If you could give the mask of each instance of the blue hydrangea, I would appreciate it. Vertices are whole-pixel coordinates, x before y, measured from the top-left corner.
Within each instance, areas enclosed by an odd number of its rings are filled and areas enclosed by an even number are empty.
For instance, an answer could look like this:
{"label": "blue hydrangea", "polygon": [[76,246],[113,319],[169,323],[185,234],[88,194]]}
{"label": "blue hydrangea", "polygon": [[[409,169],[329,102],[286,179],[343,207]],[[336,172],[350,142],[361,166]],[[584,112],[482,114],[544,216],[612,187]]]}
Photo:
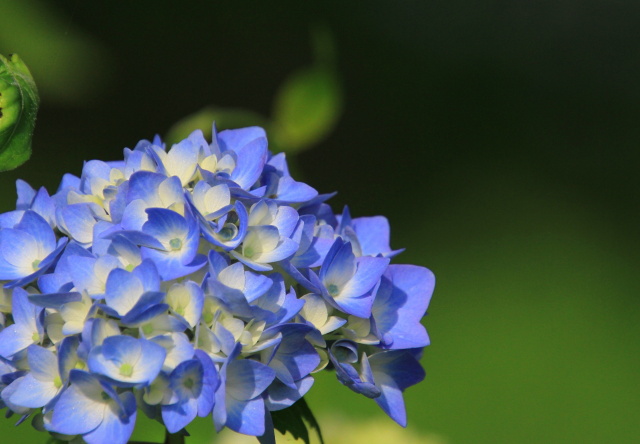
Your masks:
{"label": "blue hydrangea", "polygon": [[80,177],[66,174],[54,195],[18,180],[16,210],[0,215],[0,405],[22,420],[36,414],[42,429],[70,439],[79,436],[89,443],[126,443],[130,437],[139,411],[163,423],[170,433],[178,432],[198,417],[211,417],[218,431],[225,427],[272,442],[273,428],[271,413],[291,406],[312,388],[313,374],[326,369],[335,371],[338,380],[353,391],[373,399],[397,424],[407,425],[402,391],[425,378],[418,360],[430,339],[421,323],[434,288],[434,275],[424,267],[389,263],[401,250],[391,250],[389,222],[383,216],[352,218],[347,209],[336,215],[326,202],[331,196],[291,178],[284,154],[270,154],[264,129],[254,127],[216,132],[209,143],[199,130],[167,150],[159,138],[139,142],[134,149],[124,149],[124,161],[86,161]]}

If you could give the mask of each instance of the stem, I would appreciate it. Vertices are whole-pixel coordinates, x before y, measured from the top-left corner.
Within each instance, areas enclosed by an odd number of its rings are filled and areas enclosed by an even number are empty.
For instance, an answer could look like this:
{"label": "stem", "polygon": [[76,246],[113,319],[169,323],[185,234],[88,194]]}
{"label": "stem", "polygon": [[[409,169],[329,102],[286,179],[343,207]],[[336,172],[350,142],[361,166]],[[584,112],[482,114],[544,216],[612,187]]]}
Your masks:
{"label": "stem", "polygon": [[167,429],[165,433],[165,439],[164,444],[185,444],[185,436],[184,434],[179,432],[175,434],[170,434]]}

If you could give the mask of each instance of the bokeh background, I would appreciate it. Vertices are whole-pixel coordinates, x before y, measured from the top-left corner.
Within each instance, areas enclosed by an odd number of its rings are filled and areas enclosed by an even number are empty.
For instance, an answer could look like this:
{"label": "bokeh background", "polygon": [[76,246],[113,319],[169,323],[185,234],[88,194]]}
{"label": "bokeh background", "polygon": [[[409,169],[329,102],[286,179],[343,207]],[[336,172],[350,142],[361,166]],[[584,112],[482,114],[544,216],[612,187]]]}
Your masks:
{"label": "bokeh background", "polygon": [[[336,86],[328,109],[333,113],[316,143],[289,155],[298,176],[322,192],[340,191],[330,202],[337,212],[347,203],[354,216],[385,214],[391,222],[393,248],[408,248],[395,262],[420,264],[434,270],[438,282],[425,323],[432,339],[422,361],[428,374],[425,382],[406,391],[410,425],[404,430],[385,417],[375,404],[340,385],[332,374],[320,375],[307,399],[332,443],[636,443],[640,434],[640,281],[639,277],[640,47],[640,3],[621,0],[508,0],[261,2],[162,1],[108,2],[0,0],[0,54],[19,53],[31,68],[41,92],[41,105],[30,162],[16,170],[0,174],[0,212],[13,208],[17,177],[54,191],[64,172],[80,173],[84,159],[118,160],[123,149],[157,133],[165,136],[176,122],[204,108],[250,110],[257,121],[273,121],[275,100],[288,78],[323,58],[330,59]],[[45,442],[27,423],[15,429],[11,419],[0,421],[1,442]],[[187,443],[232,442],[233,437],[209,438],[210,420],[196,424]],[[135,436],[161,440],[159,428],[142,421]]]}

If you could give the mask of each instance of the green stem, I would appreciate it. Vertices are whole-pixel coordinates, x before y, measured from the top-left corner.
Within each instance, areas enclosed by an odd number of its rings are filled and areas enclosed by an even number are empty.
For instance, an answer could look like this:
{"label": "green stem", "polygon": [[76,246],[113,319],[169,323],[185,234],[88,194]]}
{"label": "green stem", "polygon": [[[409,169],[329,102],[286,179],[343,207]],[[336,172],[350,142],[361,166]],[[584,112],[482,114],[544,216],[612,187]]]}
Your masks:
{"label": "green stem", "polygon": [[185,435],[182,433],[170,434],[167,430],[165,433],[165,439],[164,444],[185,444]]}

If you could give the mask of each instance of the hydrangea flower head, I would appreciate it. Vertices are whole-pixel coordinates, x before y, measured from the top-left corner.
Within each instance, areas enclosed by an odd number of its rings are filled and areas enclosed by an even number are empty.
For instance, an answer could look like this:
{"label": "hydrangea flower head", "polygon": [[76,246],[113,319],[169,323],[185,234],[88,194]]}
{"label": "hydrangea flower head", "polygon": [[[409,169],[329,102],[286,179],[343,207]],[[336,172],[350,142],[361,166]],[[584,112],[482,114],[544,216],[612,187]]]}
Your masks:
{"label": "hydrangea flower head", "polygon": [[225,427],[270,441],[273,434],[272,413],[292,406],[312,388],[314,373],[331,369],[344,386],[375,401],[396,423],[407,425],[402,391],[425,378],[418,359],[430,340],[422,323],[434,286],[434,275],[424,267],[389,263],[400,251],[390,249],[388,220],[382,216],[351,218],[348,209],[336,215],[326,202],[331,196],[291,177],[284,154],[271,154],[264,129],[253,127],[217,132],[214,126],[212,142],[207,142],[199,130],[167,150],[159,137],[124,150],[124,161],[86,161],[80,177],[66,174],[54,194],[18,181],[16,210],[0,215],[0,403],[22,421],[31,415],[39,416],[46,431],[91,443],[126,443],[130,437],[139,411],[162,423],[171,434],[181,431],[197,417],[210,417],[218,431]]}

